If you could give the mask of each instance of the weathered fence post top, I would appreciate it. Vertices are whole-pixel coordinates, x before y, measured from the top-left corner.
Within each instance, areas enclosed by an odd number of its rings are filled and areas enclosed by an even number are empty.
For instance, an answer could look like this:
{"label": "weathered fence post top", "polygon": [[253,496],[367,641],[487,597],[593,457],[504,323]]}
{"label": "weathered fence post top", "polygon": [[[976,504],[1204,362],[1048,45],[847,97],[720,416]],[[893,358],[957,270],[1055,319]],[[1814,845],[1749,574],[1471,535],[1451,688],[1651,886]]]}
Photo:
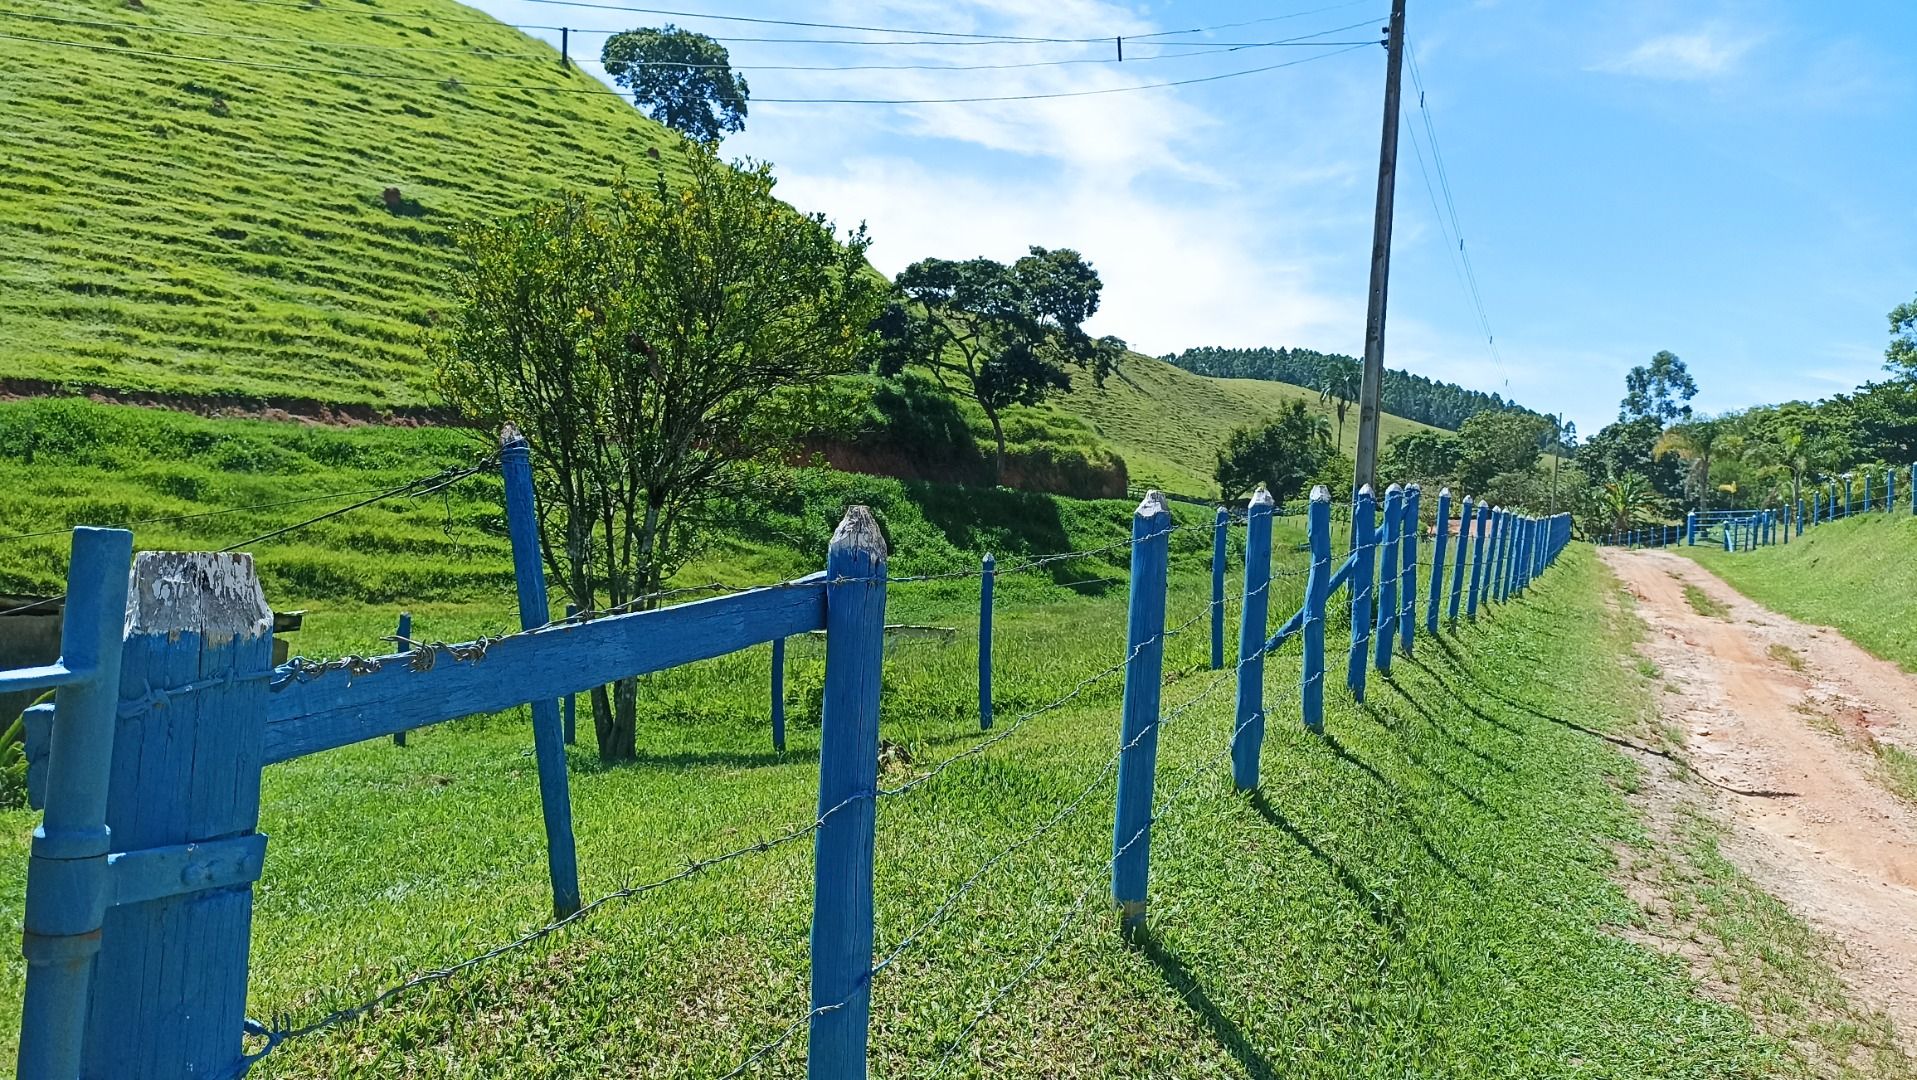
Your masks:
{"label": "weathered fence post top", "polygon": [[271,633],[272,619],[253,567],[252,555],[244,553],[143,552],[134,559],[126,625],[127,635],[175,636],[186,631],[200,634],[204,646],[219,645],[231,640],[250,641]]}
{"label": "weathered fence post top", "polygon": [[[1254,492],[1250,501],[1251,505],[1260,506],[1275,506],[1275,501],[1266,486],[1260,483]],[[1314,489],[1314,498],[1317,491],[1322,489]]]}
{"label": "weathered fence post top", "polygon": [[1150,489],[1146,493],[1135,513],[1142,516],[1151,516],[1163,513],[1169,513],[1167,501],[1162,493],[1157,489]]}
{"label": "weathered fence post top", "polygon": [[508,421],[502,426],[499,436],[499,442],[502,450],[528,447],[529,443],[512,422]]}
{"label": "weathered fence post top", "polygon": [[[889,552],[880,525],[868,507],[856,504],[848,506],[830,541],[829,551],[835,554],[857,554],[869,558],[874,566],[881,566],[886,562]],[[1158,493],[1152,492],[1147,496],[1148,500]]]}

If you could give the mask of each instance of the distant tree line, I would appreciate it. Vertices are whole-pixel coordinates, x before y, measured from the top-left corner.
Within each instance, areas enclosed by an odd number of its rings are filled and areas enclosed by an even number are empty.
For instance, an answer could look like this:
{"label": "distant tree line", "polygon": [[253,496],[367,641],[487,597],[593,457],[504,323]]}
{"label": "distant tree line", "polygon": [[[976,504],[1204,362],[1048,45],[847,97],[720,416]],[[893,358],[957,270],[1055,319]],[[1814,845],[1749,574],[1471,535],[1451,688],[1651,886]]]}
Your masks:
{"label": "distant tree line", "polygon": [[[1348,381],[1350,373],[1361,366],[1358,358],[1301,348],[1239,348],[1199,347],[1164,356],[1163,360],[1196,374],[1225,378],[1248,378],[1283,382],[1318,390]],[[1380,392],[1383,410],[1401,417],[1448,430],[1458,430],[1470,417],[1486,412],[1514,410],[1537,416],[1496,394],[1470,390],[1458,385],[1398,370],[1387,370]]]}

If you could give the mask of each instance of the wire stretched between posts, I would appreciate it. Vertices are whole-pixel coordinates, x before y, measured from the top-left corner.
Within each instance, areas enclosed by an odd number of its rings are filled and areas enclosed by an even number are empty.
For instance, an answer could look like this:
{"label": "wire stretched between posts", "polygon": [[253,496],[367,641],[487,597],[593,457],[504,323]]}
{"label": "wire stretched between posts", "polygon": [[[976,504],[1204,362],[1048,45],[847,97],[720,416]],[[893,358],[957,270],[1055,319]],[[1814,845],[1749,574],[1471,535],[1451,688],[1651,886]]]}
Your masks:
{"label": "wire stretched between posts", "polygon": [[531,945],[567,927],[580,922],[603,907],[664,888],[746,856],[766,852],[815,833],[834,815],[851,804],[874,797],[868,792],[847,797],[813,819],[755,843],[691,862],[675,873],[638,885],[627,884],[596,898],[572,913],[544,924],[509,941],[450,965],[424,972],[392,985],[357,1004],[333,1011],[295,1028],[283,1017],[271,1028],[248,1021],[258,1034],[268,1039],[266,1047],[245,1059],[249,1065],[288,1040],[310,1036],[373,1011],[399,995],[423,985],[445,981],[475,967]]}

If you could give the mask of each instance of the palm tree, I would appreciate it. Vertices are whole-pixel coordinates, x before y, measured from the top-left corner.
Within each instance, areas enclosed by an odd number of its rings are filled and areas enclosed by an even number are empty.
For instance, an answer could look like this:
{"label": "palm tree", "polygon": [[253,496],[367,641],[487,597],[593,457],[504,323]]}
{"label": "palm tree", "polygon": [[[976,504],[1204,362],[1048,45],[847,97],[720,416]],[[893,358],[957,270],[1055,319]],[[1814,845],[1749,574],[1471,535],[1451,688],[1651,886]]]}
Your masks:
{"label": "palm tree", "polygon": [[1334,447],[1342,452],[1342,430],[1349,408],[1360,396],[1362,385],[1362,370],[1356,363],[1338,362],[1327,368],[1321,379],[1319,387],[1321,405],[1330,404],[1335,412],[1337,425]]}
{"label": "palm tree", "polygon": [[1712,456],[1720,441],[1727,433],[1721,419],[1699,418],[1675,425],[1662,436],[1654,448],[1654,455],[1674,450],[1692,462],[1693,489],[1698,495],[1700,509],[1708,509],[1710,485],[1710,468]]}
{"label": "palm tree", "polygon": [[1647,520],[1655,515],[1657,507],[1657,495],[1646,478],[1635,472],[1628,472],[1620,476],[1614,476],[1597,489],[1596,498],[1600,513],[1614,532],[1628,532],[1639,520]]}

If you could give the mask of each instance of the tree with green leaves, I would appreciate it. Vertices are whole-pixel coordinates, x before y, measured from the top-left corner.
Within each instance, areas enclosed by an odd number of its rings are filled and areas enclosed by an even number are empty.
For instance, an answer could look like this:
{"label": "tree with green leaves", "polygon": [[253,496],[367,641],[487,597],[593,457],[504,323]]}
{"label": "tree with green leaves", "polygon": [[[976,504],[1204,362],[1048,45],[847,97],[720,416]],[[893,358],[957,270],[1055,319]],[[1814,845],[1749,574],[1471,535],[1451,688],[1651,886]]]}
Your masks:
{"label": "tree with green leaves", "polygon": [[1641,522],[1649,522],[1657,516],[1659,510],[1657,493],[1646,477],[1634,472],[1627,472],[1619,476],[1615,476],[1598,485],[1594,493],[1595,505],[1602,528],[1613,532],[1627,532]]}
{"label": "tree with green leaves", "polygon": [[1434,430],[1422,429],[1396,436],[1387,444],[1384,455],[1387,473],[1392,480],[1400,482],[1416,481],[1422,485],[1441,485],[1455,477],[1463,452],[1461,440],[1456,436]]}
{"label": "tree with green leaves", "polygon": [[1337,424],[1335,447],[1342,452],[1342,429],[1350,408],[1359,398],[1362,385],[1362,367],[1359,362],[1341,357],[1326,365],[1318,386],[1321,404],[1330,405],[1334,412]]}
{"label": "tree with green leaves", "polygon": [[1897,372],[1907,379],[1917,379],[1917,298],[1893,308],[1889,314],[1890,332],[1893,338],[1886,352],[1886,367]]}
{"label": "tree with green leaves", "polygon": [[[773,196],[773,176],[766,164],[721,162],[710,144],[686,143],[684,179],[659,173],[654,184],[615,183],[603,200],[568,195],[462,231],[452,287],[454,305],[429,342],[442,394],[463,419],[489,431],[512,423],[531,444],[545,560],[569,600],[586,610],[648,605],[663,581],[695,550],[694,521],[750,461],[785,454],[803,426],[788,403],[798,392],[858,367],[885,288],[866,268],[863,226],[841,239],[824,217],[799,214]],[[591,697],[600,754],[609,760],[634,754],[636,684],[628,679]]]}
{"label": "tree with green leaves", "polygon": [[749,92],[746,80],[731,70],[728,50],[712,37],[668,24],[662,27],[630,30],[610,35],[602,49],[601,62],[616,84],[632,93],[635,104],[645,109],[653,119],[699,142],[717,142],[726,134],[744,130]]}
{"label": "tree with green leaves", "polygon": [[1687,473],[1687,486],[1691,489],[1698,509],[1709,509],[1712,489],[1711,474],[1712,457],[1720,442],[1731,433],[1729,427],[1719,419],[1699,418],[1674,425],[1665,432],[1654,446],[1654,454],[1674,451],[1690,463]]}
{"label": "tree with green leaves", "polygon": [[1662,426],[1690,418],[1692,410],[1689,402],[1697,394],[1697,387],[1682,360],[1667,350],[1659,350],[1649,364],[1633,367],[1626,377],[1627,394],[1621,402],[1619,420],[1627,420],[1646,417],[1656,419]]}
{"label": "tree with green leaves", "polygon": [[1010,266],[988,258],[965,260],[925,259],[909,266],[895,279],[892,299],[876,325],[883,343],[878,356],[881,373],[893,376],[910,364],[925,367],[948,389],[956,382],[979,405],[992,429],[995,445],[994,482],[1002,481],[1006,452],[1004,413],[1013,406],[1035,406],[1055,392],[1070,390],[1072,369],[1088,371],[1100,386],[1123,354],[1126,343],[1114,337],[1093,338],[1082,327],[1098,310],[1102,285],[1095,268],[1074,250],[1034,247]]}
{"label": "tree with green leaves", "polygon": [[1226,445],[1217,452],[1215,474],[1222,500],[1238,499],[1262,482],[1279,502],[1303,493],[1312,479],[1337,457],[1329,422],[1324,415],[1309,410],[1302,400],[1291,400],[1281,407],[1277,415],[1264,424],[1239,427],[1229,435]]}
{"label": "tree with green leaves", "polygon": [[1513,411],[1482,412],[1467,420],[1461,427],[1457,437],[1461,449],[1458,467],[1458,477],[1465,490],[1474,492],[1484,489],[1494,477],[1504,473],[1534,469],[1542,453],[1543,440],[1550,424],[1535,413]]}

